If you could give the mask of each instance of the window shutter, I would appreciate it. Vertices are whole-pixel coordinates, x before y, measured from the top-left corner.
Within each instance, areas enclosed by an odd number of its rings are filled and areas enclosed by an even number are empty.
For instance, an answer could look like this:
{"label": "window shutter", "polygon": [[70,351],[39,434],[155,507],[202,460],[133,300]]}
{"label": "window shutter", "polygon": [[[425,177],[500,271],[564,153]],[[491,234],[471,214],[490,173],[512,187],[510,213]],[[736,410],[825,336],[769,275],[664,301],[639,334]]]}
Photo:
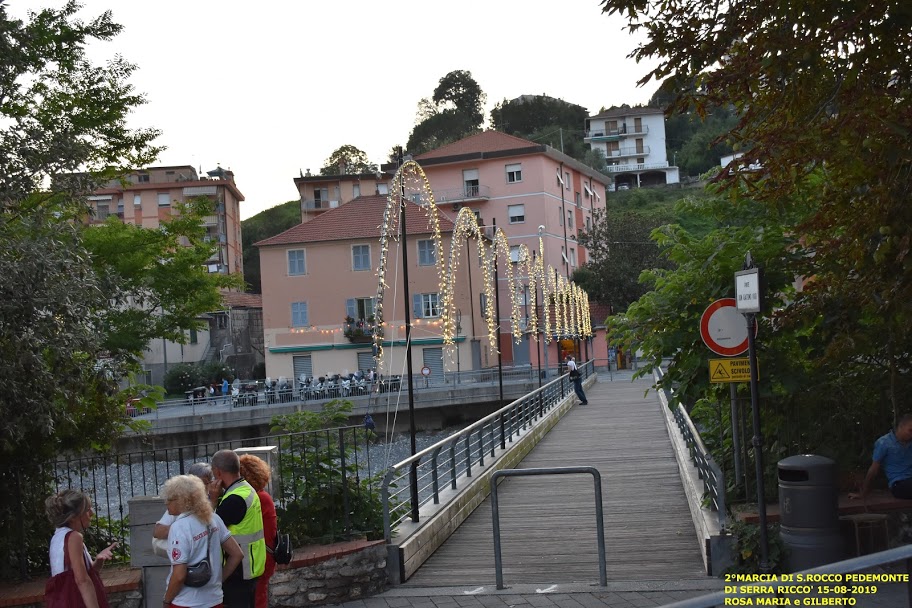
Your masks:
{"label": "window shutter", "polygon": [[423,318],[423,313],[422,298],[421,294],[413,294],[413,313],[415,318]]}
{"label": "window shutter", "polygon": [[346,300],[346,315],[354,319],[356,318],[357,312],[355,299],[351,298]]}
{"label": "window shutter", "polygon": [[301,303],[301,308],[302,324],[305,326],[309,325],[308,305],[307,302]]}

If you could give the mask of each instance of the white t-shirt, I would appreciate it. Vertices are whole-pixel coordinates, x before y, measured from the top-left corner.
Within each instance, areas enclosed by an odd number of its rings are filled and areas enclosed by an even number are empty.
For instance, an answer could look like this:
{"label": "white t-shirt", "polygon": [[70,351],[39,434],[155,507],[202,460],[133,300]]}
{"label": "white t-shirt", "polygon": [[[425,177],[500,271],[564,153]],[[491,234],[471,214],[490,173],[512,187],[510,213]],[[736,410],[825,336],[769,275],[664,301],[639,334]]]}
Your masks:
{"label": "white t-shirt", "polygon": [[[222,603],[223,595],[221,582],[222,576],[222,555],[221,544],[232,536],[219,516],[213,513],[209,528],[214,536],[209,546],[208,556],[211,568],[212,577],[207,585],[198,588],[183,586],[172,602],[177,605],[189,608],[207,608]],[[196,564],[206,557],[208,534],[206,524],[189,513],[185,513],[176,517],[170,528],[168,538],[170,564],[182,564],[191,565]],[[166,585],[170,582],[171,573],[169,573]]]}
{"label": "white t-shirt", "polygon": [[576,370],[578,369],[577,365],[573,359],[569,359],[567,362],[567,366],[568,370]]}
{"label": "white t-shirt", "polygon": [[[65,556],[65,536],[73,530],[67,526],[56,528],[55,533],[51,540],[49,550],[49,554],[51,570],[51,575],[55,576],[60,573],[64,572]],[[86,565],[87,569],[92,567],[92,560],[87,549],[83,546]]]}

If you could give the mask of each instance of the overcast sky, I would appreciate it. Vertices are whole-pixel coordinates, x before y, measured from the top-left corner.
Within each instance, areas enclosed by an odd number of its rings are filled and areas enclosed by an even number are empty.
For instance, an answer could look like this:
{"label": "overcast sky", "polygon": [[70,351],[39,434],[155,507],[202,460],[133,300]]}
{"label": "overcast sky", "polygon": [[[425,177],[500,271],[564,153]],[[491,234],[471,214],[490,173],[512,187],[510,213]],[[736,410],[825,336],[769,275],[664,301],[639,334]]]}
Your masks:
{"label": "overcast sky", "polygon": [[[348,143],[365,151],[374,163],[384,162],[390,146],[406,143],[420,98],[430,97],[440,78],[454,69],[469,70],[487,96],[486,117],[495,103],[524,94],[547,94],[586,107],[592,115],[605,105],[646,103],[658,85],[636,88],[636,82],[649,68],[626,58],[637,41],[623,29],[623,20],[602,15],[598,0],[463,0],[443,3],[437,0],[250,2],[234,0],[160,0],[153,2],[118,0],[83,0],[86,18],[110,9],[125,29],[113,42],[94,46],[90,53],[100,59],[118,53],[139,67],[131,82],[149,101],[131,118],[132,127],[156,127],[163,132],[158,144],[166,146],[158,165],[190,164],[205,171],[221,166],[232,169],[244,197],[242,219],[298,196],[293,183],[300,170],[317,172],[334,149]],[[63,5],[63,0],[6,0],[11,14],[23,17],[29,8]]]}

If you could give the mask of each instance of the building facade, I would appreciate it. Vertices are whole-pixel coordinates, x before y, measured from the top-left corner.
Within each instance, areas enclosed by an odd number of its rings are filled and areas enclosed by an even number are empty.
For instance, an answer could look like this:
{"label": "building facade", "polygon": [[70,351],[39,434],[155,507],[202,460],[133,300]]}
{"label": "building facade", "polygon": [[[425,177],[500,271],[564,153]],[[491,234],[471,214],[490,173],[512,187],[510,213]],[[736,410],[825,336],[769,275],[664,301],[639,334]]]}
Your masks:
{"label": "building facade", "polygon": [[[605,194],[609,177],[550,147],[496,131],[485,131],[421,155],[415,159],[426,172],[439,208],[445,214],[455,215],[462,207],[470,207],[483,226],[501,228],[507,236],[522,292],[517,295],[521,306],[528,312],[528,277],[521,274],[520,246],[524,244],[533,255],[542,257],[545,268],[549,266],[565,278],[570,278],[575,270],[587,261],[587,251],[578,241],[578,236],[592,226],[594,210],[605,208]],[[508,306],[501,306],[502,356],[506,363],[554,366],[568,345],[559,346],[553,341],[548,350],[527,335],[517,345],[510,334]],[[501,274],[501,302],[511,302],[508,288]],[[483,367],[497,363],[482,360]],[[579,356],[586,356],[584,345]],[[541,302],[540,292],[535,300]]]}
{"label": "building facade", "polygon": [[301,202],[301,222],[305,223],[330,210],[361,196],[381,195],[386,196],[395,167],[384,166],[376,173],[328,175],[302,175],[294,180]]}
{"label": "building facade", "polygon": [[664,114],[661,109],[645,107],[623,107],[610,109],[586,119],[584,141],[593,149],[601,150],[605,155],[609,173],[613,181],[609,188],[618,189],[679,183],[678,167],[670,165],[667,159]]}
{"label": "building facade", "polygon": [[[177,212],[175,203],[182,203],[201,196],[210,199],[213,204],[213,213],[203,219],[207,237],[216,247],[207,264],[208,272],[243,275],[243,263],[241,233],[240,204],[244,197],[235,184],[234,173],[219,167],[201,177],[191,165],[153,167],[132,172],[120,180],[114,180],[87,197],[93,212],[91,222],[99,224],[115,214],[120,220],[148,229],[155,229]],[[141,362],[146,383],[161,385],[167,369],[177,363],[194,363],[218,360],[223,344],[213,340],[219,314],[205,316],[210,328],[188,331],[185,344],[155,339],[149,346]]]}
{"label": "building facade", "polygon": [[[367,371],[375,367],[372,338],[375,321],[381,227],[387,196],[373,194],[352,199],[278,235],[259,242],[263,298],[266,374],[271,377],[310,378]],[[384,305],[385,342],[384,356],[377,371],[385,375],[400,374],[404,370],[405,346],[405,306],[412,318],[412,356],[416,373],[426,365],[435,379],[444,372],[471,369],[473,341],[466,332],[482,331],[481,314],[466,291],[457,291],[454,304],[463,314],[462,326],[466,328],[457,335],[457,353],[443,347],[437,254],[425,209],[408,202],[406,212],[408,273],[411,302],[403,302],[402,246],[396,241],[390,241]],[[466,265],[481,285],[481,270],[476,249],[469,245]],[[441,217],[440,230],[446,253],[449,249],[453,223]],[[477,340],[476,350],[488,345]]]}

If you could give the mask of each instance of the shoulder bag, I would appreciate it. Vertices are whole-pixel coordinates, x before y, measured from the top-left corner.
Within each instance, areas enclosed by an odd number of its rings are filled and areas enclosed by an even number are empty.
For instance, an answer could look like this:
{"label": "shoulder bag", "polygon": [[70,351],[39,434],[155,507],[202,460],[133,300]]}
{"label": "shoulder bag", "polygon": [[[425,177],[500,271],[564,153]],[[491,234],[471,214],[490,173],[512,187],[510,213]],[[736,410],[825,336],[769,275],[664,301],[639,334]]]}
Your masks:
{"label": "shoulder bag", "polygon": [[[48,579],[45,589],[45,605],[49,608],[85,608],[85,604],[71,568],[68,547],[68,537],[73,532],[68,532],[64,540],[64,571]],[[92,566],[87,566],[87,570],[95,590],[99,608],[108,608],[109,604],[106,595],[104,585],[97,571]]]}
{"label": "shoulder bag", "polygon": [[209,553],[211,546],[211,539],[212,533],[210,528],[207,524],[207,542],[206,557],[196,564],[187,566],[187,574],[184,583],[186,586],[195,588],[202,587],[209,583],[212,577],[212,572],[209,557]]}

